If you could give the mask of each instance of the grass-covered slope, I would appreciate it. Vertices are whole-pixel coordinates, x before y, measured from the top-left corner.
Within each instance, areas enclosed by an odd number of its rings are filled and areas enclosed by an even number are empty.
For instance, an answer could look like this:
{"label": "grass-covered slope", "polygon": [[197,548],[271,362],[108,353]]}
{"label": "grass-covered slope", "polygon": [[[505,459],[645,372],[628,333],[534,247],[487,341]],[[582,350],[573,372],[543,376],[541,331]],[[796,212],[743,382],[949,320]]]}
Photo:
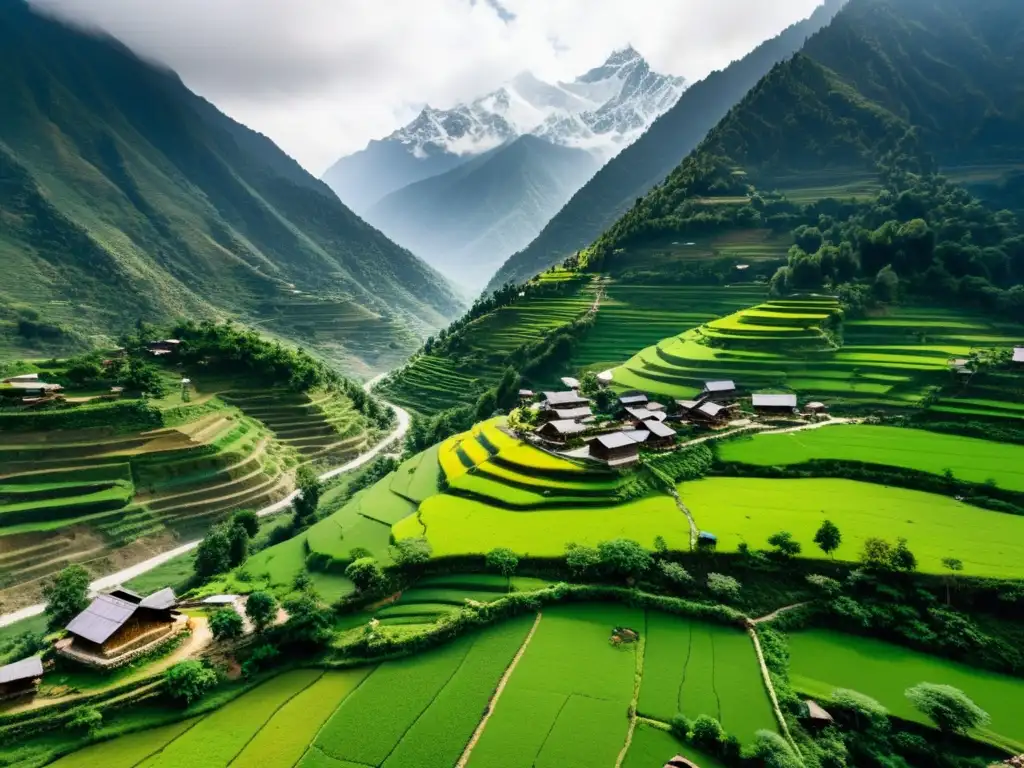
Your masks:
{"label": "grass-covered slope", "polygon": [[[10,0],[0,10],[0,58],[5,72],[0,97],[6,106],[0,119],[0,207],[5,223],[0,236],[0,258],[7,273],[21,276],[0,288],[0,304],[16,317],[20,308],[39,311],[44,322],[72,326],[79,335],[113,336],[141,317],[151,320],[226,314],[265,318],[271,331],[313,342],[342,363],[381,369],[412,349],[414,337],[442,324],[460,308],[441,276],[350,213],[324,184],[311,177],[267,139],[228,118],[188,90],[174,74],[145,63],[112,40],[83,33],[31,12],[22,0]],[[365,314],[396,330],[369,343],[349,344],[343,329],[312,315],[302,323],[280,319],[296,296],[333,305],[335,314]]]}
{"label": "grass-covered slope", "polygon": [[593,241],[631,207],[637,199],[659,184],[750,89],[775,65],[795,53],[807,39],[830,21],[842,5],[842,0],[830,0],[821,5],[810,17],[793,25],[722,70],[714,72],[685,91],[674,107],[658,119],[643,136],[608,163],[563,207],[529,246],[511,257],[491,280],[488,289],[492,291],[507,282],[520,283],[556,264]]}

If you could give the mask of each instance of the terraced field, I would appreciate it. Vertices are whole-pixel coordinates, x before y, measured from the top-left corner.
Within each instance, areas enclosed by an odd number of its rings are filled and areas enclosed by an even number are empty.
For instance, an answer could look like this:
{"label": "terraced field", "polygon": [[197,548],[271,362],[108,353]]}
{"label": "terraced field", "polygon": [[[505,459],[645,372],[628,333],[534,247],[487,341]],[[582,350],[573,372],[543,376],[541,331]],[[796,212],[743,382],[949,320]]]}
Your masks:
{"label": "terraced field", "polygon": [[478,318],[461,330],[457,348],[448,354],[420,354],[393,377],[381,385],[380,391],[383,396],[409,410],[428,415],[456,405],[474,402],[481,392],[497,383],[506,366],[506,359],[525,346],[535,343],[545,335],[583,316],[593,304],[598,289],[589,277],[579,277],[566,272],[553,271],[534,278],[537,283],[567,283],[570,287],[557,296],[532,294]]}
{"label": "terraced field", "polygon": [[766,466],[798,465],[818,459],[860,462],[906,468],[938,475],[950,470],[957,479],[979,484],[991,481],[1000,488],[1015,491],[1024,491],[1024,446],[1002,443],[927,431],[882,426],[850,425],[839,428],[821,429],[796,433],[768,434],[722,443],[718,449],[718,456],[724,461]]}
{"label": "terraced field", "polygon": [[[769,229],[747,229],[743,230],[733,230],[712,236],[696,237],[660,243],[656,246],[628,248],[622,259],[616,259],[611,266],[612,274],[630,276],[639,273],[671,274],[674,268],[698,262],[726,258],[748,266],[764,261],[784,263],[794,239],[788,234],[778,234]],[[703,198],[704,205],[745,205],[749,199],[745,198]]]}
{"label": "terraced field", "polygon": [[918,722],[926,722],[904,695],[906,689],[923,682],[951,685],[963,691],[990,715],[992,721],[979,735],[1017,754],[1024,752],[1024,721],[1020,716],[1024,703],[1024,680],[977,669],[874,639],[821,630],[795,632],[789,636],[792,684],[798,691],[812,696],[826,698],[837,688],[853,689],[876,699],[898,717]]}
{"label": "terraced field", "polygon": [[802,558],[826,558],[813,542],[814,534],[826,518],[838,526],[844,540],[834,555],[840,560],[857,561],[866,538],[881,537],[894,543],[898,537],[905,537],[918,560],[918,569],[924,573],[943,574],[942,558],[961,558],[965,575],[1015,579],[1024,578],[1024,517],[982,509],[948,497],[904,489],[838,479],[801,479],[711,478],[680,485],[680,493],[701,529],[717,535],[719,551],[735,551],[741,542],[747,542],[752,549],[767,548],[767,538],[780,531],[788,531],[803,546]]}

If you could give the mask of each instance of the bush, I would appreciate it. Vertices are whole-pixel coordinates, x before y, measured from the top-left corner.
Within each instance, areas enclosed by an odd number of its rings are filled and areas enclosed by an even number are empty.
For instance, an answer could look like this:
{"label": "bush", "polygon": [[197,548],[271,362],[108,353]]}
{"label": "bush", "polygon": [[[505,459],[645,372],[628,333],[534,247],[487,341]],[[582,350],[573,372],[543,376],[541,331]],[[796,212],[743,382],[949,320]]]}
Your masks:
{"label": "bush", "polygon": [[606,574],[631,579],[641,576],[652,567],[653,561],[649,552],[636,542],[628,539],[616,539],[611,541],[599,543],[597,549],[601,567]]}
{"label": "bush", "polygon": [[393,547],[393,554],[396,564],[401,567],[406,567],[418,565],[428,562],[432,555],[433,550],[427,539],[423,537],[399,540]]}
{"label": "bush", "polygon": [[48,628],[52,630],[61,629],[89,605],[89,591],[90,577],[87,571],[80,565],[70,565],[62,570],[55,579],[43,587],[43,595],[47,602],[45,609]]}
{"label": "bush", "polygon": [[667,561],[660,561],[658,567],[662,576],[669,584],[677,588],[685,586],[692,583],[693,579],[689,572],[680,564]]}
{"label": "bush", "polygon": [[288,644],[318,647],[328,644],[333,637],[334,616],[331,611],[321,606],[309,594],[286,602],[285,608],[289,616],[281,631],[283,641]]}
{"label": "bush", "polygon": [[888,726],[888,710],[876,700],[858,692],[846,689],[835,689],[830,699],[831,703],[829,709],[837,719],[853,726],[858,730],[886,730]]}
{"label": "bush", "polygon": [[766,768],[803,768],[803,764],[790,745],[779,735],[771,731],[761,730],[756,733],[755,741],[748,755],[757,760]]}
{"label": "bush", "polygon": [[841,582],[835,579],[819,574],[809,574],[806,578],[807,582],[826,598],[831,598],[840,594],[843,588]]}
{"label": "bush", "polygon": [[989,715],[960,690],[952,686],[927,683],[922,683],[907,690],[906,695],[915,708],[931,720],[944,733],[964,733],[971,729],[986,725],[990,720]]}
{"label": "bush", "polygon": [[726,735],[724,730],[719,721],[709,715],[700,715],[693,722],[689,736],[690,740],[696,745],[713,753],[717,752]]}
{"label": "bush", "polygon": [[185,706],[197,701],[216,685],[218,681],[216,672],[199,661],[191,660],[178,663],[168,669],[164,676],[165,684],[164,689],[169,698]]}
{"label": "bush", "polygon": [[214,612],[210,617],[209,626],[214,638],[219,641],[238,639],[244,632],[244,623],[242,618],[236,610],[226,606]]}
{"label": "bush", "polygon": [[727,575],[712,572],[708,574],[707,584],[709,591],[718,598],[725,602],[735,601],[739,599],[741,591],[741,585],[739,581],[732,577]]}
{"label": "bush", "polygon": [[211,529],[198,546],[194,559],[194,570],[197,578],[203,581],[230,570],[232,558],[232,542],[226,526],[220,524]]}
{"label": "bush", "polygon": [[93,736],[103,724],[103,715],[96,707],[82,706],[73,711],[67,723],[67,727],[71,729],[80,729],[85,731],[89,736]]}
{"label": "bush", "polygon": [[591,575],[597,568],[601,562],[601,556],[596,548],[580,545],[569,542],[566,546],[566,564],[572,574],[576,577]]}
{"label": "bush", "polygon": [[249,510],[238,510],[232,516],[230,524],[240,526],[245,529],[250,538],[255,537],[259,531],[259,519],[255,511]]}
{"label": "bush", "polygon": [[244,675],[248,677],[263,669],[268,668],[280,654],[278,650],[269,644],[264,643],[255,647],[250,653],[242,665],[242,671]]}
{"label": "bush", "polygon": [[261,633],[274,622],[277,614],[277,602],[271,594],[263,591],[257,591],[250,594],[246,601],[245,610],[247,616],[253,624],[257,633]]}
{"label": "bush", "polygon": [[345,576],[351,580],[360,592],[371,592],[380,587],[384,580],[384,574],[377,562],[372,557],[365,557],[354,561],[345,569]]}

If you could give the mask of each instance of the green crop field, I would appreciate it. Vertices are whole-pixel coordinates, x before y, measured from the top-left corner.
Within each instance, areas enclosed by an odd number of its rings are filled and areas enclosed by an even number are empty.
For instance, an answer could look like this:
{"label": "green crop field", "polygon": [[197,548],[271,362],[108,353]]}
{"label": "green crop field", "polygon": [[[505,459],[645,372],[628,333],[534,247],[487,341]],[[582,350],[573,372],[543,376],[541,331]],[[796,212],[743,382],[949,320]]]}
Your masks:
{"label": "green crop field", "polygon": [[993,481],[1001,488],[1024,492],[1024,446],[925,431],[881,426],[850,425],[840,427],[793,433],[759,435],[751,438],[726,442],[719,447],[718,454],[723,461],[769,466],[799,464],[816,459],[855,461],[912,469],[939,475],[949,469],[957,479],[978,483]]}
{"label": "green crop field", "polygon": [[963,691],[990,715],[991,721],[984,734],[1018,753],[1024,752],[1024,680],[977,669],[873,639],[821,630],[792,633],[789,638],[792,684],[799,691],[814,696],[827,697],[837,688],[849,688],[875,698],[897,716],[920,722],[928,722],[910,704],[903,693],[906,689],[923,682],[951,685]]}
{"label": "green crop field", "polygon": [[639,714],[666,722],[680,712],[691,719],[703,714],[715,717],[727,731],[747,743],[759,729],[775,730],[776,724],[750,639],[741,629],[694,621],[649,611],[647,618],[643,681],[638,706]]}
{"label": "green crop field", "polygon": [[197,723],[197,719],[188,719],[180,722],[134,733],[115,740],[94,745],[73,753],[51,764],[56,768],[94,768],[99,765],[108,768],[131,768],[147,762],[167,745],[185,733]]}
{"label": "green crop field", "polygon": [[837,524],[843,535],[842,545],[834,556],[845,561],[857,561],[865,538],[880,537],[893,542],[899,537],[906,537],[923,573],[943,573],[942,558],[961,558],[966,575],[1005,578],[1024,578],[1024,517],[981,509],[947,497],[915,491],[838,479],[798,479],[711,478],[680,485],[681,496],[691,510],[699,527],[718,536],[720,551],[734,551],[742,541],[754,548],[766,548],[768,536],[780,531],[789,531],[803,547],[802,557],[826,558],[813,542],[814,533],[826,518]]}
{"label": "green crop field", "polygon": [[723,763],[689,745],[684,745],[670,733],[645,722],[640,722],[635,730],[631,744],[623,764],[623,768],[657,768],[679,753],[702,768],[725,768]]}

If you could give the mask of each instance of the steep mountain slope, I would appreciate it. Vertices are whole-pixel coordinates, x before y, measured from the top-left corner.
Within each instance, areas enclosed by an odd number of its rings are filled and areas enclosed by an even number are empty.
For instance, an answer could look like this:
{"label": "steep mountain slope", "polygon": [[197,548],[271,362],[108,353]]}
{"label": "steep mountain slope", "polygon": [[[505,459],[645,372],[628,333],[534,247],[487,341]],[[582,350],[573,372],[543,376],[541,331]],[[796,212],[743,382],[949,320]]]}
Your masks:
{"label": "steep mountain slope", "polygon": [[449,171],[408,186],[387,196],[364,214],[367,220],[401,245],[413,250],[457,284],[479,291],[506,255],[528,244],[548,220],[597,169],[599,161],[589,152],[553,144],[528,134]]}
{"label": "steep mountain slope", "polygon": [[795,53],[811,35],[830,22],[846,0],[828,0],[807,19],[791,26],[722,71],[716,71],[684,92],[675,105],[652,124],[645,134],[601,169],[557,214],[526,249],[511,256],[489,283],[487,290],[492,291],[506,282],[521,282],[557,263],[592,241],[626,211],[641,196],[658,184],[704,137],[707,133],[774,65]]}
{"label": "steep mountain slope", "polygon": [[[49,326],[72,325],[80,336],[111,337],[141,318],[156,322],[177,317],[227,315],[264,323],[267,330],[316,347],[363,373],[392,363],[422,335],[459,310],[458,302],[440,275],[355,216],[323,184],[306,173],[269,140],[231,120],[193,93],[172,73],[145,63],[115,41],[78,31],[31,12],[22,0],[0,2],[0,103],[0,255],[5,273],[19,276],[0,285],[6,343],[19,346],[14,317]],[[351,324],[321,323],[306,309],[330,309],[330,320],[350,316]],[[44,340],[22,339],[30,349],[45,346]]]}
{"label": "steep mountain slope", "polygon": [[684,79],[654,73],[639,53],[630,47],[613,53],[607,61],[571,82],[545,83],[526,71],[495,92],[444,111],[426,106],[415,120],[384,139],[370,142],[368,148],[340,159],[322,177],[351,208],[361,215],[391,192],[447,170],[527,134],[541,136],[556,145],[586,149],[603,162],[634,141],[655,118],[673,105],[685,87]]}

